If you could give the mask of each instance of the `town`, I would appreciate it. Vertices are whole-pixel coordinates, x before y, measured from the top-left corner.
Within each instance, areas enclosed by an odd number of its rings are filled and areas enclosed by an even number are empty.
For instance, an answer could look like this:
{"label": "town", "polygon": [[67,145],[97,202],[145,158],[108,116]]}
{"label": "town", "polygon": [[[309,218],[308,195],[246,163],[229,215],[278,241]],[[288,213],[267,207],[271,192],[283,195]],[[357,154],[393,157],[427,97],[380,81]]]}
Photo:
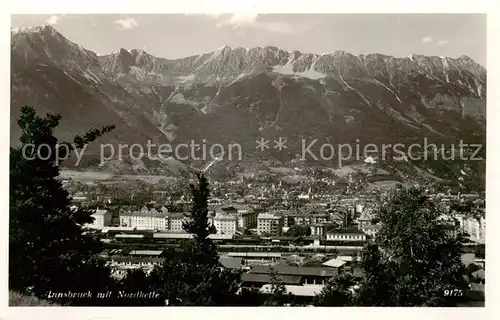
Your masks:
{"label": "town", "polygon": [[[285,183],[275,175],[271,175],[264,181],[252,177],[211,181],[213,194],[209,200],[209,223],[213,230],[209,237],[217,246],[221,264],[226,268],[243,271],[241,287],[267,293],[271,285],[270,265],[279,273],[287,291],[306,304],[321,291],[328,279],[340,272],[351,272],[356,279],[362,276],[359,264],[363,247],[376,239],[381,226],[374,214],[381,200],[390,188],[365,188],[362,183],[356,183],[354,175],[348,175],[336,187],[326,179],[312,179],[306,183],[295,184]],[[124,278],[129,270],[142,269],[147,275],[164,260],[163,253],[166,248],[179,246],[181,242],[193,236],[183,231],[183,223],[188,220],[191,207],[189,196],[178,184],[148,184],[140,181],[121,185],[107,184],[103,181],[76,181],[75,177],[63,171],[61,178],[64,185],[73,195],[74,207],[83,206],[95,209],[93,223],[86,225],[87,229],[99,237],[105,249],[101,254],[113,271],[112,275],[119,279]],[[460,228],[470,237],[462,256],[465,266],[473,265],[474,282],[469,285],[472,291],[484,294],[484,260],[485,221],[484,212],[476,217],[455,212],[454,216],[460,224]],[[430,198],[438,198],[447,210],[457,200],[481,201],[481,194],[430,193]],[[331,188],[317,188],[318,183],[324,183]]]}

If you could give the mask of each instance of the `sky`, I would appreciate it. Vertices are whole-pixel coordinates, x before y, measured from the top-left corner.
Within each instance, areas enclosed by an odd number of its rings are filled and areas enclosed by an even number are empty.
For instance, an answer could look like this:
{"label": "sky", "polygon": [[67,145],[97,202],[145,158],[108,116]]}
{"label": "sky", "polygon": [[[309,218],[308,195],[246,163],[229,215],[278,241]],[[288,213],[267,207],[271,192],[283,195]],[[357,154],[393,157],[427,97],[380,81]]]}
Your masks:
{"label": "sky", "polygon": [[445,56],[455,58],[465,54],[486,67],[486,14],[250,14],[240,14],[189,14],[131,15],[97,14],[11,15],[12,28],[25,27],[41,24],[51,24],[67,38],[98,54],[105,54],[121,48],[130,49],[142,49],[158,57],[171,59],[185,57],[213,51],[223,46],[238,47],[249,47],[273,45],[285,50],[298,50],[305,53],[325,53],[342,50],[355,54],[379,53],[402,58],[413,53],[434,56]]}

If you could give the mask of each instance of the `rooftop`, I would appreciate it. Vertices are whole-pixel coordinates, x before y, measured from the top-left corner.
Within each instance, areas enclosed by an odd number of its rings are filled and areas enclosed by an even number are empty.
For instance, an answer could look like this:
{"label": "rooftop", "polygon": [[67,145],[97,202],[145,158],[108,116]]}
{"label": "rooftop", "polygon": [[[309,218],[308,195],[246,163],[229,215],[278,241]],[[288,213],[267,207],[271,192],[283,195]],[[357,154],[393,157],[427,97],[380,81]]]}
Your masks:
{"label": "rooftop", "polygon": [[224,268],[231,269],[238,269],[242,267],[244,265],[242,260],[244,259],[240,258],[225,256],[221,256],[219,259],[219,261]]}
{"label": "rooftop", "polygon": [[481,279],[485,279],[485,271],[484,269],[480,269],[476,271],[471,274],[475,277],[477,277]]}
{"label": "rooftop", "polygon": [[147,263],[159,263],[164,262],[165,258],[158,257],[154,257],[134,256],[129,256],[115,255],[117,256],[112,256],[111,260],[115,262],[121,262],[140,263],[140,262]]}
{"label": "rooftop", "polygon": [[102,210],[98,209],[91,215],[103,215],[107,213],[109,212],[106,210]]}
{"label": "rooftop", "polygon": [[[271,278],[269,274],[267,274],[243,273],[240,279],[244,282],[255,282],[267,284],[271,282]],[[285,284],[300,284],[301,282],[302,277],[301,276],[297,276],[283,275],[278,274],[277,277],[279,279]]]}
{"label": "rooftop", "polygon": [[286,215],[293,216],[307,217],[312,216],[329,216],[329,214],[324,210],[317,210],[311,209],[309,210],[305,210],[291,211]]}
{"label": "rooftop", "polygon": [[[322,285],[285,285],[286,292],[292,294],[296,296],[304,296],[311,297],[315,296],[321,292],[324,286]],[[261,293],[272,293],[272,284],[265,284],[260,290]]]}
{"label": "rooftop", "polygon": [[172,212],[167,214],[170,219],[183,219],[188,217],[190,213],[186,212]]}
{"label": "rooftop", "polygon": [[223,214],[218,214],[212,219],[217,220],[237,220],[237,217],[235,215]]}
{"label": "rooftop", "polygon": [[[335,258],[338,260],[340,260],[346,262],[351,262],[355,260],[355,257],[351,256],[344,256],[340,255]],[[358,260],[360,259],[358,258],[357,258]]]}
{"label": "rooftop", "polygon": [[268,257],[279,258],[283,255],[282,254],[278,252],[229,252],[225,255],[233,257],[245,257],[249,258],[256,257],[261,257],[259,258]]}
{"label": "rooftop", "polygon": [[330,259],[322,264],[323,266],[330,267],[338,268],[344,265],[346,262],[339,259]]}
{"label": "rooftop", "polygon": [[268,213],[261,213],[258,215],[258,219],[270,219],[277,220],[281,218],[280,216],[274,214]]}
{"label": "rooftop", "polygon": [[157,256],[161,255],[163,251],[161,250],[134,250],[130,252],[129,255],[142,255]]}
{"label": "rooftop", "polygon": [[[193,238],[193,234],[188,233],[184,232],[178,232],[166,233],[161,232],[157,233],[153,233],[153,238],[175,239],[188,239]],[[207,237],[213,240],[217,240],[232,239],[233,237],[232,235],[222,234],[211,234]]]}
{"label": "rooftop", "polygon": [[144,238],[144,235],[142,234],[117,234],[116,233],[115,238]]}
{"label": "rooftop", "polygon": [[137,211],[133,212],[126,212],[120,213],[120,217],[126,217],[124,216],[135,217],[152,217],[165,218],[169,216],[169,214],[156,211],[154,212],[148,211],[150,212],[144,212]]}
{"label": "rooftop", "polygon": [[[281,265],[272,268],[278,274],[282,275],[305,276],[313,276],[332,277],[338,273],[337,270],[333,270],[332,268],[303,267],[287,266]],[[270,270],[269,266],[257,265],[251,269],[250,273],[261,274],[269,274]]]}
{"label": "rooftop", "polygon": [[363,229],[368,229],[379,230],[383,227],[379,224],[376,224],[372,225],[366,225],[361,228]]}
{"label": "rooftop", "polygon": [[365,233],[357,229],[340,229],[338,230],[333,230],[327,233],[330,234],[363,234]]}

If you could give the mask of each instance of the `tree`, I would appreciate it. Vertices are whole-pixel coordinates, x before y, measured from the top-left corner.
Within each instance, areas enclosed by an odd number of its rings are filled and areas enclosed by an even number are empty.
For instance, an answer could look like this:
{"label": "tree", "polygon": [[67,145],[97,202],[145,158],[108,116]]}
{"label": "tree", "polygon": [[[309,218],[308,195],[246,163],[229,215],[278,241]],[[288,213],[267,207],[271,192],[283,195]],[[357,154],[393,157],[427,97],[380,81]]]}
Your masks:
{"label": "tree", "polygon": [[309,236],[311,235],[311,231],[310,227],[306,226],[296,225],[292,225],[286,232],[285,234],[286,236],[297,237]]}
{"label": "tree", "polygon": [[198,185],[190,184],[190,188],[193,206],[191,208],[189,219],[183,223],[183,229],[187,232],[193,234],[197,245],[199,246],[202,251],[202,255],[201,257],[204,263],[217,265],[219,257],[215,245],[208,237],[214,230],[214,226],[208,223],[208,201],[210,194],[209,183],[205,176],[201,173],[197,173]]}
{"label": "tree", "polygon": [[9,291],[9,306],[21,306],[25,307],[26,306],[58,306],[48,301],[42,300],[41,300],[33,296],[25,296],[20,294],[20,293],[13,291]]}
{"label": "tree", "polygon": [[392,263],[383,260],[383,257],[381,252],[376,244],[369,244],[362,250],[362,258],[359,264],[363,273],[363,279],[361,280],[360,287],[356,294],[355,303],[356,305],[365,306],[387,306],[391,305],[392,288],[392,284],[395,280],[389,269],[393,267]]}
{"label": "tree", "polygon": [[83,233],[83,225],[92,222],[92,211],[82,208],[75,210],[70,208],[70,198],[68,192],[63,189],[61,182],[56,179],[60,173],[58,160],[67,158],[73,150],[81,148],[114,128],[110,125],[101,129],[92,129],[82,136],[76,136],[71,144],[67,142],[58,143],[58,139],[54,136],[54,132],[62,116],[49,114],[44,118],[37,116],[33,107],[23,106],[18,123],[22,133],[20,138],[21,146],[10,148],[10,218],[9,241],[9,288],[24,294],[33,294],[39,297],[45,296],[49,291],[64,292],[71,290],[79,292],[107,287],[110,273],[104,266],[104,262],[95,257],[101,250],[99,239]]}
{"label": "tree", "polygon": [[320,293],[314,297],[313,305],[318,306],[349,306],[353,305],[354,298],[354,294],[353,287],[355,284],[353,276],[349,273],[340,273],[329,279]]}
{"label": "tree", "polygon": [[462,214],[467,217],[475,219],[479,221],[481,218],[485,218],[485,201],[482,199],[459,198],[453,201],[450,206],[450,213],[455,213]]}
{"label": "tree", "polygon": [[348,210],[343,209],[340,213],[340,215],[342,218],[342,228],[347,229],[350,227],[354,219],[353,217],[353,213],[352,213]]}
{"label": "tree", "polygon": [[266,300],[264,304],[266,306],[282,306],[286,304],[288,300],[287,290],[283,282],[279,277],[277,272],[271,266],[269,271],[270,277],[270,281],[271,287],[269,296]]}
{"label": "tree", "polygon": [[198,185],[191,184],[190,187],[193,203],[190,214],[190,220],[183,224],[184,231],[194,234],[194,239],[182,242],[180,250],[176,249],[167,250],[165,255],[166,259],[162,266],[155,268],[151,276],[154,289],[161,293],[164,299],[169,301],[173,305],[194,305],[198,306],[207,305],[231,305],[236,298],[239,282],[239,274],[224,270],[219,263],[219,257],[215,245],[209,237],[211,230],[208,220],[208,200],[210,192],[208,182],[204,175],[200,173],[197,175]]}
{"label": "tree", "polygon": [[[366,249],[361,262],[362,268],[365,275],[360,290],[364,295],[359,296],[358,303],[364,305],[425,306],[440,306],[453,305],[453,299],[444,296],[443,291],[453,289],[466,290],[468,286],[464,277],[466,273],[465,267],[461,261],[461,252],[465,239],[456,222],[452,217],[446,215],[446,210],[430,199],[426,194],[425,190],[418,188],[395,190],[380,208],[378,214],[382,227],[376,238],[378,248],[373,246]],[[372,295],[380,295],[374,300]]]}
{"label": "tree", "polygon": [[[130,269],[127,273],[124,279],[121,280],[119,284],[122,291],[129,293],[133,293],[138,292],[149,293],[151,286],[151,278],[141,269]],[[119,305],[134,306],[163,306],[164,304],[163,299],[157,299],[148,297],[143,299],[139,298],[133,299],[115,299],[114,303]]]}

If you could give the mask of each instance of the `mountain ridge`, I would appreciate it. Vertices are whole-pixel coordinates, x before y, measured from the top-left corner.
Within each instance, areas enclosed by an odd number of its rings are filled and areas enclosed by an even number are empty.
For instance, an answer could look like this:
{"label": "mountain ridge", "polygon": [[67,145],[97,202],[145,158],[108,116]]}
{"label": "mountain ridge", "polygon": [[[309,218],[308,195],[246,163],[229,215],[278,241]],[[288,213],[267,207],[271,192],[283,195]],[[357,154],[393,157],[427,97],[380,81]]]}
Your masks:
{"label": "mountain ridge", "polygon": [[[139,49],[120,49],[106,55],[98,55],[69,40],[50,26],[39,26],[34,28],[12,31],[11,47],[12,57],[12,95],[11,110],[19,109],[19,104],[32,104],[41,110],[63,112],[63,119],[70,118],[65,130],[71,133],[90,124],[120,122],[119,134],[114,137],[115,141],[136,142],[152,138],[173,143],[204,139],[219,143],[235,141],[248,145],[248,152],[255,153],[255,140],[263,136],[316,137],[330,141],[348,142],[360,137],[380,141],[394,141],[430,137],[437,140],[452,141],[458,136],[481,137],[485,136],[486,94],[486,69],[469,57],[450,58],[416,55],[400,58],[379,54],[356,55],[340,50],[325,54],[315,54],[284,50],[274,46],[247,48],[231,48],[227,46],[213,52],[172,60],[159,58]],[[80,106],[70,110],[62,106],[70,101]],[[289,151],[293,154],[297,149],[291,147]]]}

